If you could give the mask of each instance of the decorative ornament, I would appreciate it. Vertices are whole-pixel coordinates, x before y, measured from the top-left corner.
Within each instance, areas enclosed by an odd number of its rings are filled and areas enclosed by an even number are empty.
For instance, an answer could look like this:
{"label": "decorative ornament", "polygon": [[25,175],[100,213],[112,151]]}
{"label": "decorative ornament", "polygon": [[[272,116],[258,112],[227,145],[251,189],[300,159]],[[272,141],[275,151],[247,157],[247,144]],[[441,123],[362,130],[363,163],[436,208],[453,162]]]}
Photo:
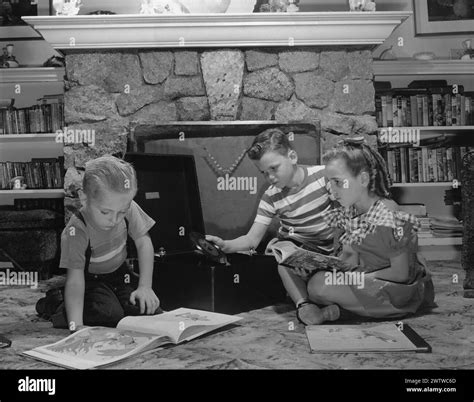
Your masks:
{"label": "decorative ornament", "polygon": [[225,13],[227,10],[232,0],[202,0],[198,1],[194,0],[178,0],[189,12],[194,14],[205,13]]}
{"label": "decorative ornament", "polygon": [[226,175],[231,176],[235,171],[238,167],[244,158],[247,152],[247,149],[244,149],[240,155],[236,159],[232,165],[229,168],[225,169],[220,165],[214,157],[208,150],[206,147],[203,147],[207,154],[208,155],[203,157],[206,162],[216,175],[218,177],[222,177]]}
{"label": "decorative ornament", "polygon": [[376,5],[375,1],[365,0],[349,0],[349,3],[350,11],[376,11]]}
{"label": "decorative ornament", "polygon": [[471,39],[468,39],[462,42],[464,53],[462,57],[461,56],[461,60],[469,60],[474,59],[474,48],[471,47],[472,43]]}
{"label": "decorative ornament", "polygon": [[53,6],[56,11],[56,15],[73,16],[78,14],[81,6],[82,6],[81,0],[53,0]]}
{"label": "decorative ornament", "polygon": [[180,1],[176,0],[142,0],[141,5],[140,14],[146,14],[150,15],[159,14],[182,14],[189,13],[189,11]]}
{"label": "decorative ornament", "polygon": [[259,12],[295,12],[300,10],[297,6],[300,0],[269,0],[264,2],[257,2],[257,7]]}
{"label": "decorative ornament", "polygon": [[297,1],[298,0],[289,0],[289,4],[290,3],[287,8],[287,12],[297,12],[299,11],[299,7],[296,5]]}
{"label": "decorative ornament", "polygon": [[20,66],[18,62],[13,54],[13,49],[14,45],[12,44],[8,44],[7,46],[3,48],[3,54],[0,58],[0,68],[17,68]]}

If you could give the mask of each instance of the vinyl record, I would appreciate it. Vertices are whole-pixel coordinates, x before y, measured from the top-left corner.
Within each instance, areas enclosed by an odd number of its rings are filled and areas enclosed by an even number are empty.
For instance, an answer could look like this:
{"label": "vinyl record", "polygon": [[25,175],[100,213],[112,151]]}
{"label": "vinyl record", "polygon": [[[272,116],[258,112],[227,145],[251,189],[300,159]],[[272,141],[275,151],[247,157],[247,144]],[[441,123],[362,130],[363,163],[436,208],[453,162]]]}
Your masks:
{"label": "vinyl record", "polygon": [[225,254],[214,244],[210,241],[206,240],[204,236],[196,232],[191,232],[189,236],[195,248],[201,252],[206,256],[212,260],[221,264],[227,264],[227,259]]}

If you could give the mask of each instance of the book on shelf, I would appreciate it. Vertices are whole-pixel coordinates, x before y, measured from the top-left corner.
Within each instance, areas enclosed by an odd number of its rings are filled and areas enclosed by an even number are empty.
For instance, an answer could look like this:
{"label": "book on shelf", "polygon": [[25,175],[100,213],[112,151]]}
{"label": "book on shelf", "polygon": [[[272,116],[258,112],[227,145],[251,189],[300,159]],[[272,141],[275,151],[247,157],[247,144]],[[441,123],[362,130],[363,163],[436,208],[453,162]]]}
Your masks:
{"label": "book on shelf", "polygon": [[38,104],[29,107],[21,108],[10,107],[6,108],[0,108],[0,135],[5,134],[53,133],[61,129],[64,125],[64,104],[62,95],[48,95],[38,100]]}
{"label": "book on shelf", "polygon": [[115,328],[101,327],[86,327],[55,343],[39,347],[22,353],[28,356],[53,364],[69,368],[80,369],[90,369],[112,364],[141,353],[168,345],[175,345],[192,340],[200,336],[243,319],[241,317],[185,308],[179,309],[153,316],[129,316],[122,319]]}
{"label": "book on shelf", "polygon": [[474,125],[474,92],[465,92],[463,85],[446,85],[448,86],[417,88],[395,88],[388,90],[378,91],[375,98],[377,122],[380,127],[459,126]]}
{"label": "book on shelf", "polygon": [[296,274],[302,276],[308,276],[313,274],[317,271],[333,270],[334,269],[340,271],[349,271],[358,267],[352,267],[347,263],[336,257],[324,255],[313,251],[307,250],[297,246],[292,241],[271,241],[267,246],[265,254],[274,256],[278,263],[290,269]]}
{"label": "book on shelf", "polygon": [[386,161],[388,172],[394,183],[416,183],[439,182],[461,182],[462,159],[466,153],[474,150],[474,147],[456,146],[434,147],[422,146],[424,147],[390,146],[379,150]]}
{"label": "book on shelf", "polygon": [[310,325],[305,328],[311,352],[314,353],[349,353],[372,352],[431,352],[431,347],[420,335],[407,324],[403,323],[398,324],[390,323],[366,326],[356,325]]}
{"label": "book on shelf", "polygon": [[26,189],[61,189],[64,185],[64,157],[57,158],[34,158],[29,162],[14,162],[8,161],[4,162],[0,162],[0,190],[9,190],[13,188],[12,180],[22,176],[22,182],[26,185]]}

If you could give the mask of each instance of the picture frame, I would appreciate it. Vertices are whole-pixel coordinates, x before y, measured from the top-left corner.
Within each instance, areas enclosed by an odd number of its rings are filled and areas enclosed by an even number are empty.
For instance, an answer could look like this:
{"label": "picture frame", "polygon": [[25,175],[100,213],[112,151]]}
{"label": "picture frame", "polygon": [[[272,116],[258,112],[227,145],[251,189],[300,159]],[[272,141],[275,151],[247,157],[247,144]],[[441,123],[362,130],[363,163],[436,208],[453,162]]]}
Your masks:
{"label": "picture frame", "polygon": [[38,1],[24,0],[9,0],[1,2],[0,6],[0,35],[1,41],[9,42],[23,40],[41,40],[42,38],[40,34],[22,20],[21,16],[34,16],[38,15],[39,6]]}
{"label": "picture frame", "polygon": [[474,9],[472,0],[453,0],[451,5],[445,5],[451,2],[440,2],[437,0],[413,0],[413,4],[415,31],[415,36],[445,35],[466,34],[474,32]]}

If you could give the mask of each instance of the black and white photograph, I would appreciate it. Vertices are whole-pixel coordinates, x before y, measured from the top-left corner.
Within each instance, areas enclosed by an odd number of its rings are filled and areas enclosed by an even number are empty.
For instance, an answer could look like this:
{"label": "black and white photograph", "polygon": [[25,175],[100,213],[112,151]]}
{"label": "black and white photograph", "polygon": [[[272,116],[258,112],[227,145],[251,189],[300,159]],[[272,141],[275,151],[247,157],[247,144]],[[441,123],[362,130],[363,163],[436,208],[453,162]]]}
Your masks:
{"label": "black and white photograph", "polygon": [[[240,0],[39,0],[0,2],[0,244],[0,401],[84,400],[435,401],[473,401],[474,356],[474,58],[473,2],[469,0]],[[17,20],[8,20],[13,5],[35,8],[17,15],[34,36],[16,37]]]}
{"label": "black and white photograph", "polygon": [[415,11],[416,27],[417,35],[438,35],[442,33],[447,34],[453,34],[467,32],[474,32],[474,0],[414,0],[413,3]]}

